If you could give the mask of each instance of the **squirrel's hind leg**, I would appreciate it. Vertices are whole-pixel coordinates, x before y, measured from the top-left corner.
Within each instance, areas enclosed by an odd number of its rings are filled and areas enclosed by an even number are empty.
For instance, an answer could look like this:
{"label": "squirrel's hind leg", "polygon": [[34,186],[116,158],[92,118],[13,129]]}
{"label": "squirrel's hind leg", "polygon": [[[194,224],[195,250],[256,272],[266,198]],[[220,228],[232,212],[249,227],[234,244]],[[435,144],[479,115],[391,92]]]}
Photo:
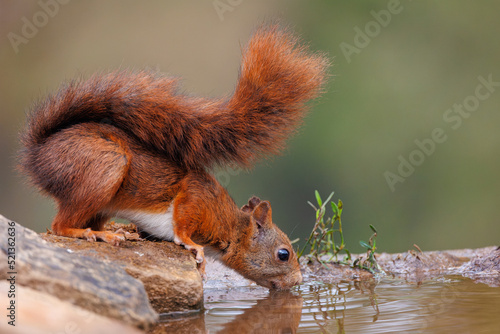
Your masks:
{"label": "squirrel's hind leg", "polygon": [[76,213],[72,210],[60,207],[59,211],[53,221],[52,226],[52,232],[57,235],[61,236],[86,239],[88,241],[93,241],[100,240],[118,246],[125,238],[124,234],[115,233],[101,230],[104,224],[109,217],[104,215],[98,214],[87,220],[87,221],[84,227],[89,226],[86,228],[73,227],[76,226],[80,226],[82,220],[86,220],[81,215],[81,213]]}
{"label": "squirrel's hind leg", "polygon": [[104,214],[121,186],[129,168],[130,159],[124,142],[104,126],[96,124],[82,124],[64,130],[54,135],[44,144],[39,155],[40,170],[48,177],[44,188],[57,199],[59,210],[52,224],[52,229],[55,234],[62,236],[82,238],[92,241],[98,239],[115,245],[125,239],[123,235],[106,231],[101,231],[105,222],[109,217]]}

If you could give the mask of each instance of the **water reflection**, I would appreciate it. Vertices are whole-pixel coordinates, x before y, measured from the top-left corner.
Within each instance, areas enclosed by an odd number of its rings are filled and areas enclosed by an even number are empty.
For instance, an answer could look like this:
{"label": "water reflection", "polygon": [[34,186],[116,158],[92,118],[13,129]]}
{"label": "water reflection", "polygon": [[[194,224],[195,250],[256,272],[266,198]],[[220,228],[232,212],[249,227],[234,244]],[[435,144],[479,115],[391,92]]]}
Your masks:
{"label": "water reflection", "polygon": [[303,304],[303,298],[298,291],[292,292],[275,292],[271,293],[261,288],[251,290],[247,289],[242,289],[221,294],[216,291],[208,292],[205,297],[207,310],[206,315],[206,324],[211,333],[296,333],[300,323]]}
{"label": "water reflection", "polygon": [[257,301],[256,304],[240,313],[230,322],[224,325],[217,333],[225,334],[234,333],[291,333],[297,333],[301,318],[303,302],[303,298],[299,295],[287,292],[270,293],[268,297]]}
{"label": "water reflection", "polygon": [[352,282],[336,284],[327,284],[310,287],[302,293],[304,300],[304,308],[298,333],[385,333],[389,332],[402,333],[497,333],[500,326],[500,319],[497,314],[500,309],[500,289],[489,287],[483,284],[477,284],[467,279],[455,277],[451,278],[414,283],[393,279],[376,282]]}
{"label": "water reflection", "polygon": [[375,291],[377,284],[373,279],[368,281],[354,281],[331,284],[323,283],[310,283],[301,287],[301,291],[304,298],[303,316],[301,326],[302,330],[313,329],[317,332],[324,333],[345,333],[346,315],[348,311],[362,304],[366,312],[371,314],[366,316],[371,318],[373,322],[378,321],[379,312],[379,308]]}
{"label": "water reflection", "polygon": [[340,282],[341,283],[310,282],[291,292],[271,293],[264,289],[256,288],[244,288],[233,290],[205,292],[205,301],[206,311],[188,319],[169,321],[162,330],[156,329],[155,333],[317,333],[459,333],[496,333],[500,327],[500,288],[495,288],[460,277],[450,277],[416,283],[395,279]]}

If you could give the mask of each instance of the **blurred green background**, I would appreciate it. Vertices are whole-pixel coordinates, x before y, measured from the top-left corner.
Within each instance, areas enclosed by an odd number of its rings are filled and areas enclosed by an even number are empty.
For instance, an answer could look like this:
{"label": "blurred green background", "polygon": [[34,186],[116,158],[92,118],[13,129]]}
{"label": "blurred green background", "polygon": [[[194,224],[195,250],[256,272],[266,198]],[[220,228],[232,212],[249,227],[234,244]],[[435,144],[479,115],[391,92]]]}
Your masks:
{"label": "blurred green background", "polygon": [[[424,250],[479,247],[499,244],[500,228],[498,209],[500,181],[497,176],[500,169],[500,87],[477,88],[490,95],[482,100],[473,100],[480,76],[500,82],[499,2],[495,1],[336,1],[264,0],[122,1],[69,1],[56,7],[53,0],[0,2],[0,86],[0,214],[38,231],[48,228],[55,211],[52,201],[37,194],[14,170],[19,131],[32,102],[57,89],[62,81],[81,75],[121,68],[133,69],[154,68],[183,78],[183,89],[191,94],[210,96],[230,95],[237,79],[241,50],[257,23],[277,17],[292,26],[314,49],[326,52],[333,61],[332,78],[323,97],[313,103],[313,109],[298,135],[291,140],[284,155],[261,163],[250,171],[231,171],[217,174],[240,206],[253,194],[272,202],[274,221],[294,239],[298,237],[303,241],[314,223],[314,212],[305,202],[313,201],[316,188],[325,198],[333,189],[344,204],[343,220],[347,244],[353,251],[361,251],[358,241],[370,237],[369,223],[379,229],[378,250],[391,252],[408,250],[415,242]],[[397,175],[401,157],[406,160],[420,158],[414,172],[391,189],[384,175],[387,171]],[[435,128],[442,128],[446,142],[435,144],[434,152],[422,159],[415,141],[430,138]],[[480,102],[467,117],[460,116],[461,124],[442,119],[453,104]]]}

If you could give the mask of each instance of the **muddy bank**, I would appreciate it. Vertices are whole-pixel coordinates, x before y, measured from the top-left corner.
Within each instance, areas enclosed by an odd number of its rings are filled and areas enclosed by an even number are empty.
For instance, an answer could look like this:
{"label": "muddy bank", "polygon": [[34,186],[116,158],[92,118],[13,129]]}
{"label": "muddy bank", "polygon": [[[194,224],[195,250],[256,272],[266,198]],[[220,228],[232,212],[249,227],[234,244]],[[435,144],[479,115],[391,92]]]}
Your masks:
{"label": "muddy bank", "polygon": [[[89,242],[79,239],[59,237],[48,233],[39,234],[0,215],[0,278],[9,282],[9,289],[14,297],[4,303],[6,305],[13,301],[13,319],[18,319],[23,315],[24,332],[28,333],[34,322],[40,321],[40,326],[54,332],[66,332],[65,327],[84,310],[87,318],[106,319],[117,319],[123,328],[130,326],[130,331],[123,329],[121,333],[134,332],[133,328],[148,329],[158,321],[159,313],[192,311],[201,312],[203,305],[203,286],[192,253],[172,243],[143,241],[133,237],[117,247],[101,242]],[[37,313],[33,314],[31,299],[52,299],[61,300],[53,308],[37,307]],[[76,327],[80,330],[94,328],[85,322]],[[60,328],[54,325],[54,314],[59,315]],[[125,227],[109,225],[110,230]],[[88,330],[96,333],[102,331]]]}
{"label": "muddy bank", "polygon": [[161,241],[149,241],[138,238],[135,234],[135,226],[131,225],[108,223],[105,228],[110,231],[115,231],[121,229],[127,229],[132,236],[128,235],[128,239],[117,247],[104,242],[90,242],[80,239],[61,237],[46,233],[40,235],[44,240],[57,247],[69,250],[74,254],[101,260],[119,266],[129,275],[138,280],[143,284],[151,305],[157,313],[178,312],[183,312],[202,309],[203,303],[203,286],[201,277],[198,272],[196,263],[191,252],[171,242]]}
{"label": "muddy bank", "polygon": [[[441,251],[430,251],[422,252],[418,250],[411,250],[404,253],[389,254],[385,253],[376,254],[377,261],[384,272],[380,274],[401,278],[414,282],[420,282],[427,279],[433,279],[451,275],[459,275],[470,278],[479,283],[483,283],[493,286],[500,286],[500,247],[493,246],[477,249],[468,249]],[[332,263],[324,265],[313,263],[303,263],[304,272],[308,279],[320,279],[332,281],[349,280],[365,280],[374,276],[366,271]],[[364,255],[353,255],[354,258]]]}

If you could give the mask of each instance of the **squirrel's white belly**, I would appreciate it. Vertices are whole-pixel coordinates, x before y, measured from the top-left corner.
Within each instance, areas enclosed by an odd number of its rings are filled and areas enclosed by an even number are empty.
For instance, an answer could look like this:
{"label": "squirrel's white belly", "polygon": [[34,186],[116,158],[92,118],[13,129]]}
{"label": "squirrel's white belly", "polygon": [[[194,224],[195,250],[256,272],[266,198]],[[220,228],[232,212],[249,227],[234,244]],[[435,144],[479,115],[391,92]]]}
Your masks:
{"label": "squirrel's white belly", "polygon": [[173,209],[173,205],[170,205],[165,213],[152,213],[128,210],[123,210],[115,213],[116,217],[128,220],[133,223],[142,231],[144,231],[158,238],[169,241],[174,241],[175,235],[174,230]]}

